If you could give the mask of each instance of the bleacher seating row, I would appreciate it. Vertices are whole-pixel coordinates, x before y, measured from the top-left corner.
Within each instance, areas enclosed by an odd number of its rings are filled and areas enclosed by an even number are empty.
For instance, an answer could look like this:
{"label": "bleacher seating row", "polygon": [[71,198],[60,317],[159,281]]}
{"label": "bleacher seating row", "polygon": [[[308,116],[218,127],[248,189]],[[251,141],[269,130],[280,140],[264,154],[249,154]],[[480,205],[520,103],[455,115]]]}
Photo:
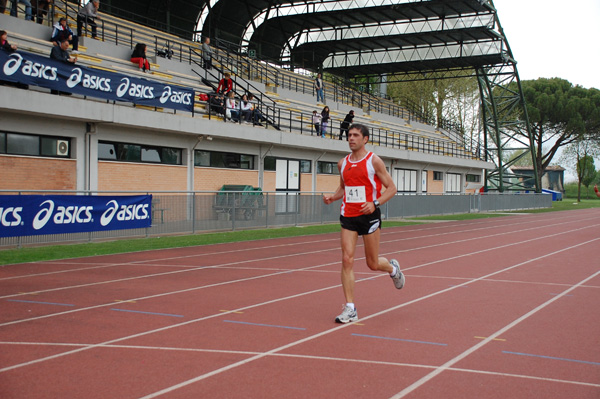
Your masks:
{"label": "bleacher seating row", "polygon": [[[212,91],[211,85],[204,83],[199,77],[203,72],[200,67],[201,58],[199,43],[184,39],[106,14],[102,14],[102,22],[105,27],[112,26],[113,32],[128,31],[126,39],[121,38],[120,46],[117,34],[108,34],[99,25],[99,43],[84,34],[80,41],[78,62],[86,66],[143,77],[172,85],[179,85],[193,88],[198,93],[207,93]],[[213,48],[214,61],[213,65],[219,70],[232,72],[234,78],[246,81],[253,80],[264,87],[264,92],[254,93],[257,98],[263,94],[273,99],[273,114],[284,115],[280,119],[279,126],[287,131],[306,134],[313,131],[311,118],[313,110],[320,112],[324,104],[315,104],[311,94],[281,97],[276,83],[270,83],[267,78],[267,74],[279,74],[287,76],[282,81],[294,79],[297,87],[312,87],[312,77],[273,67],[249,58],[229,54],[221,49]],[[330,107],[330,128],[331,136],[336,138],[339,132],[339,125],[350,108],[355,110],[355,123],[363,123],[379,134],[379,143],[390,141],[396,142],[396,146],[410,150],[435,152],[451,156],[473,157],[461,145],[451,140],[434,127],[420,123],[418,128],[413,126],[408,118],[387,118],[383,121],[373,120],[369,109],[365,110],[342,103]],[[48,55],[52,45],[48,38],[23,33],[11,32],[11,37],[21,50]],[[138,42],[147,43],[151,61],[152,76],[147,76],[129,61],[131,46]],[[76,31],[75,12],[70,4],[56,0],[53,17],[56,21],[63,16],[67,16],[71,28]],[[176,50],[176,56],[169,60],[156,56],[156,51],[168,45]],[[206,103],[196,102],[195,110],[201,113],[207,113]],[[188,53],[185,60],[182,56],[184,47]],[[260,64],[257,68],[245,67],[252,64]],[[175,68],[174,62],[181,64]],[[234,58],[237,63],[229,62]]]}

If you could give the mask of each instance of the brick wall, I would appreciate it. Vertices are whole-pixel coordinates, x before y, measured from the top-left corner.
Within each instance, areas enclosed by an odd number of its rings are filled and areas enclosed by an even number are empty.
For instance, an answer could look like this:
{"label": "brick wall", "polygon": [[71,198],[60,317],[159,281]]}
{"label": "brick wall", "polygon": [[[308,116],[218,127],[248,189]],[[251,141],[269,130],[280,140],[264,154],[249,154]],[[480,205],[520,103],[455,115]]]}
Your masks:
{"label": "brick wall", "polygon": [[98,189],[102,191],[118,190],[149,191],[183,191],[187,190],[187,168],[184,166],[160,165],[116,162],[98,162]]}
{"label": "brick wall", "polygon": [[76,190],[76,161],[72,159],[64,159],[12,156],[0,156],[0,170],[2,171],[0,179],[0,189],[9,189],[24,190],[28,189],[47,190]]}
{"label": "brick wall", "polygon": [[433,172],[429,172],[427,178],[427,193],[430,194],[443,194],[444,192],[444,182],[441,180],[433,180]]}
{"label": "brick wall", "polygon": [[276,190],[276,172],[272,171],[266,171],[264,172],[263,185],[263,191],[271,192]]}
{"label": "brick wall", "polygon": [[219,190],[224,184],[249,185],[254,187],[258,187],[258,170],[221,169],[196,167],[194,173],[194,184],[195,190]]}
{"label": "brick wall", "polygon": [[317,182],[316,191],[321,192],[332,192],[336,190],[339,185],[340,181],[340,175],[335,175],[317,174]]}

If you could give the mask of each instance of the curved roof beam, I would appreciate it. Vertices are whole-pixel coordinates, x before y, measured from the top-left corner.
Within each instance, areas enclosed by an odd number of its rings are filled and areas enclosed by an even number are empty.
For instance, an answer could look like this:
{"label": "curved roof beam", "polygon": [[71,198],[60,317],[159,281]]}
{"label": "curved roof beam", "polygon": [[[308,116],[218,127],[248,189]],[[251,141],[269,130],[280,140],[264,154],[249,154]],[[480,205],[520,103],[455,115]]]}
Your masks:
{"label": "curved roof beam", "polygon": [[[353,40],[364,38],[372,38],[374,43],[379,38],[388,41],[401,41],[401,36],[420,33],[444,32],[459,29],[483,27],[492,28],[494,24],[494,17],[490,14],[478,15],[444,18],[446,19],[426,19],[419,21],[391,21],[384,23],[344,27],[331,27],[316,29],[308,29],[298,32],[287,40],[280,55],[282,60],[288,59],[295,48],[307,43],[334,41]],[[397,46],[411,45],[411,42],[403,41]]]}
{"label": "curved roof beam", "polygon": [[350,65],[363,66],[370,65],[379,66],[388,64],[409,63],[431,61],[443,59],[455,59],[494,56],[499,56],[506,53],[502,40],[491,40],[493,41],[466,43],[459,43],[451,45],[443,44],[436,46],[426,46],[408,49],[397,48],[393,49],[347,52],[343,54],[331,54],[324,60],[323,65],[324,69],[331,69],[344,68]]}
{"label": "curved roof beam", "polygon": [[206,21],[211,10],[219,0],[210,0],[206,2],[202,8],[196,24],[196,31],[199,32],[203,32],[203,28]]}
{"label": "curved roof beam", "polygon": [[255,15],[252,19],[246,26],[241,38],[242,47],[246,47],[255,31],[257,27],[270,18],[292,16],[309,13],[313,13],[337,11],[350,11],[368,7],[388,6],[398,4],[423,1],[421,0],[326,0],[324,1],[308,1],[303,4],[279,4],[274,7],[265,9]]}

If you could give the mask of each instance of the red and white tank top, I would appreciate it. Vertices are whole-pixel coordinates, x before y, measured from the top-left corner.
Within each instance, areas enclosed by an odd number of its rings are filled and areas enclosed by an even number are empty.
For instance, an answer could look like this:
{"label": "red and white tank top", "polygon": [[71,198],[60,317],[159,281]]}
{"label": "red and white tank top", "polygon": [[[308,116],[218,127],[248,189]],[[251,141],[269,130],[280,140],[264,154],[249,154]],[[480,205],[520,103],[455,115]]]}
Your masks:
{"label": "red and white tank top", "polygon": [[373,164],[373,159],[374,153],[368,152],[364,158],[358,161],[350,161],[351,154],[345,157],[342,163],[341,176],[343,180],[345,188],[345,192],[341,207],[341,215],[347,217],[355,217],[363,214],[359,211],[365,202],[371,202],[380,197],[382,184],[375,171]]}

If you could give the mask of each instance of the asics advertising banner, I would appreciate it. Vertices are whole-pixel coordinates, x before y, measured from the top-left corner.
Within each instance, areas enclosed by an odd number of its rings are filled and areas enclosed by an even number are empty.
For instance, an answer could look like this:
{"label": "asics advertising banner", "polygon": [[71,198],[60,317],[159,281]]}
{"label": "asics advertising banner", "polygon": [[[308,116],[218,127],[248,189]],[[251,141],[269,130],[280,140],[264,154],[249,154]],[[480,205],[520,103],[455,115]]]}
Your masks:
{"label": "asics advertising banner", "polygon": [[152,195],[130,196],[86,196],[64,195],[0,195],[0,237],[7,237],[88,232],[110,230],[143,228],[150,227],[152,214],[151,209]]}
{"label": "asics advertising banner", "polygon": [[0,80],[13,82],[43,87],[59,91],[117,101],[122,101],[149,106],[183,110],[192,112],[194,108],[194,92],[191,88],[167,85],[145,79],[137,78],[113,72],[60,62],[49,58],[25,52],[8,53],[0,49]]}

